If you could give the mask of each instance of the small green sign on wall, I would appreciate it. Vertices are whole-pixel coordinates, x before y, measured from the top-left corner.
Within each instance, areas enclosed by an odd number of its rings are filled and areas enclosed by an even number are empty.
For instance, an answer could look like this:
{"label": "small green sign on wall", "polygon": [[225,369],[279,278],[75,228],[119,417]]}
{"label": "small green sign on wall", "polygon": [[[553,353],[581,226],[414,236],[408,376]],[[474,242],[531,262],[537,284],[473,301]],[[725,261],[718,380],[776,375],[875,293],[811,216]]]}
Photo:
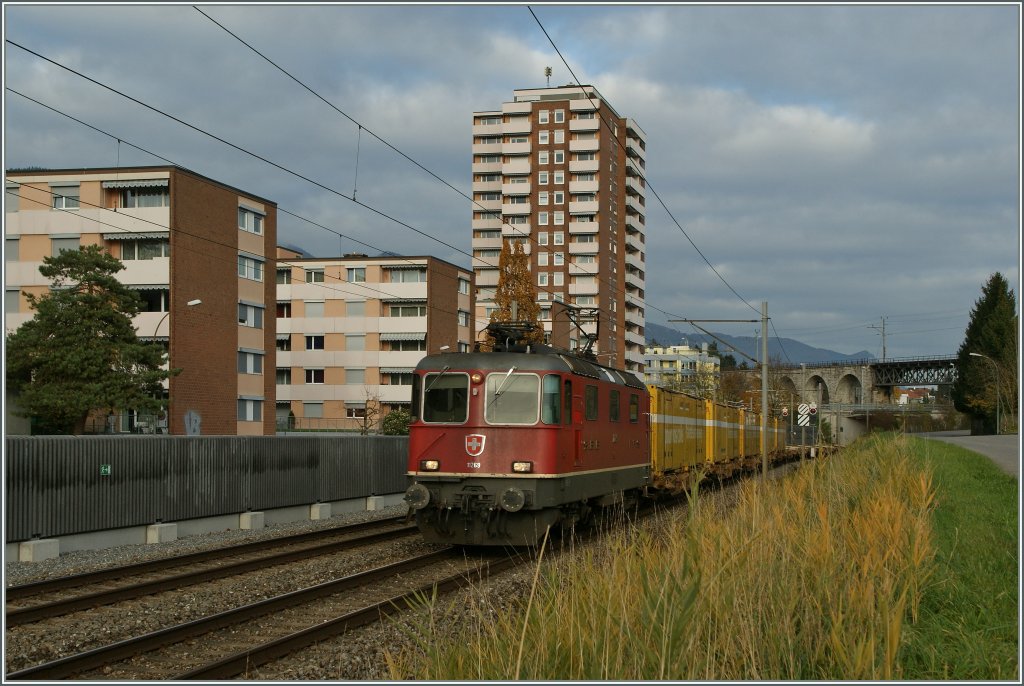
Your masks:
{"label": "small green sign on wall", "polygon": [[111,476],[111,464],[100,464],[100,476]]}

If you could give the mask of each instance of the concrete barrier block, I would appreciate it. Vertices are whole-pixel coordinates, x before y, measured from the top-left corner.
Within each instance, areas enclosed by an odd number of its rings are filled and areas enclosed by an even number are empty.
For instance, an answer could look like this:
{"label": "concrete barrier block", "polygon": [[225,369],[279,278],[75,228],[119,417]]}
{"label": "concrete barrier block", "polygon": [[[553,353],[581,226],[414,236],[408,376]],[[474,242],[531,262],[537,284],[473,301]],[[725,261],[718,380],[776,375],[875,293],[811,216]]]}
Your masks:
{"label": "concrete barrier block", "polygon": [[239,529],[246,530],[256,530],[264,528],[265,524],[264,521],[265,517],[263,512],[246,512],[239,515]]}
{"label": "concrete barrier block", "polygon": [[173,523],[160,523],[147,526],[146,533],[146,540],[147,544],[160,543],[174,541],[177,539],[177,524]]}
{"label": "concrete barrier block", "polygon": [[385,506],[383,498],[379,496],[368,496],[366,499],[366,511],[375,511],[381,509]]}
{"label": "concrete barrier block", "polygon": [[329,519],[331,516],[331,503],[316,503],[310,506],[310,520],[316,520]]}
{"label": "concrete barrier block", "polygon": [[23,562],[36,562],[59,557],[59,539],[41,539],[29,541],[21,542],[19,546],[19,560]]}

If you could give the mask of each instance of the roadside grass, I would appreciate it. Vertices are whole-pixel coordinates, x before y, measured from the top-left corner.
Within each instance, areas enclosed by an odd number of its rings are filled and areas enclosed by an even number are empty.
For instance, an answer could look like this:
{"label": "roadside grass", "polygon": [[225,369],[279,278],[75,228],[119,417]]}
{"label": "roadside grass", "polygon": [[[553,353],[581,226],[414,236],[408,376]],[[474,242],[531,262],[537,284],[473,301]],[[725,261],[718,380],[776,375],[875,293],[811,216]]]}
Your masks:
{"label": "roadside grass", "polygon": [[1017,674],[1016,486],[954,446],[878,434],[829,459],[806,463],[789,476],[763,484],[757,477],[740,484],[735,504],[725,508],[718,499],[695,494],[688,509],[660,529],[627,527],[610,534],[603,548],[588,547],[551,565],[536,565],[534,578],[507,607],[491,607],[480,592],[462,607],[445,606],[439,599],[424,599],[419,608],[421,621],[411,630],[419,649],[388,656],[394,679],[457,680],[790,680],[1011,679]]}
{"label": "roadside grass", "polygon": [[997,468],[988,458],[952,445],[921,439],[910,439],[918,458],[932,467],[938,496],[932,522],[937,551],[933,584],[922,600],[920,621],[908,629],[904,662],[906,671],[916,679],[993,680],[1019,680],[1019,574],[1018,481]]}

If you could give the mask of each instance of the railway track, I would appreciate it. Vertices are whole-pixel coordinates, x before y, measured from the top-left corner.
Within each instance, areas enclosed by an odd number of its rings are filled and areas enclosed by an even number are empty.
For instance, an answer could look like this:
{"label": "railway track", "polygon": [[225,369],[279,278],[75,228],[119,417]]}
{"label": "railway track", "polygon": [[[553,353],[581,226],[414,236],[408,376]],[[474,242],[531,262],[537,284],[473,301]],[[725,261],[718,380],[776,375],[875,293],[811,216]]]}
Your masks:
{"label": "railway track", "polygon": [[[417,534],[416,528],[405,524],[405,516],[282,537],[156,560],[10,587],[6,589],[5,625],[8,629],[47,618],[63,616],[71,613],[252,571],[311,557],[324,555]],[[89,588],[87,593],[73,594],[74,589]],[[48,599],[38,602],[40,596]]]}
{"label": "railway track", "polygon": [[512,557],[494,553],[476,558],[466,557],[454,547],[439,550],[164,629],[7,674],[9,680],[82,678],[91,680],[168,679],[226,679],[235,677],[299,649],[382,619],[405,608],[413,598],[451,591],[493,574],[530,561],[530,557]]}

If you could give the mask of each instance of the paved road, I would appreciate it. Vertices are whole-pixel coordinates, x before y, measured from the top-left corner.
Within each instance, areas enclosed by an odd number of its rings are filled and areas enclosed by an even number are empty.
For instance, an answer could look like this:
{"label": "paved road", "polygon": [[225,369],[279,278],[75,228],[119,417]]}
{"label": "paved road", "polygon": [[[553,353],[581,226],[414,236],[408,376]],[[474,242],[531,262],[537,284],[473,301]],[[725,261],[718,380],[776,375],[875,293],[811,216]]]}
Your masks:
{"label": "paved road", "polygon": [[970,436],[968,432],[934,432],[919,435],[925,438],[929,438],[946,442],[962,447],[989,457],[993,462],[1007,473],[1019,479],[1021,463],[1021,443],[1019,434],[1005,435]]}

